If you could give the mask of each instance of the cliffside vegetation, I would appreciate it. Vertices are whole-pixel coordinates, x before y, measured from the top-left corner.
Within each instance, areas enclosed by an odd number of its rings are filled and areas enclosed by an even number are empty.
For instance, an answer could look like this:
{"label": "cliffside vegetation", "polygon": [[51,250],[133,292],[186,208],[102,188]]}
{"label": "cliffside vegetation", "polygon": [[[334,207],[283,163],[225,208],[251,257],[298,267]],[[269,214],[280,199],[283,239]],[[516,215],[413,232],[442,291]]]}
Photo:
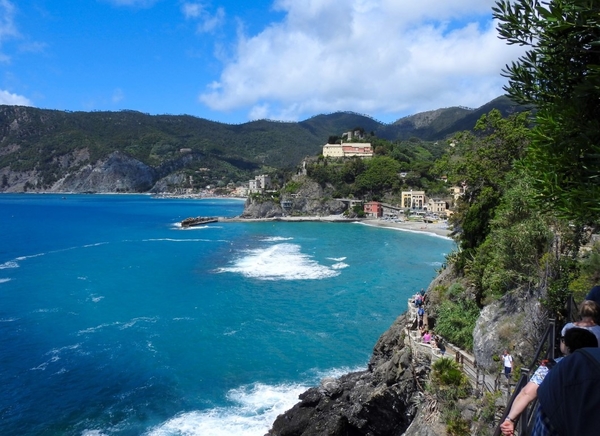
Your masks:
{"label": "cliffside vegetation", "polygon": [[350,197],[368,200],[378,200],[388,197],[399,196],[401,189],[425,189],[431,195],[448,193],[447,185],[434,175],[431,170],[436,159],[442,156],[448,144],[444,141],[426,142],[413,137],[406,141],[398,141],[394,142],[372,137],[368,137],[364,140],[371,143],[374,150],[374,157],[366,160],[357,157],[343,160],[320,157],[307,163],[307,174],[323,186],[328,185],[334,188],[334,197],[346,198]]}

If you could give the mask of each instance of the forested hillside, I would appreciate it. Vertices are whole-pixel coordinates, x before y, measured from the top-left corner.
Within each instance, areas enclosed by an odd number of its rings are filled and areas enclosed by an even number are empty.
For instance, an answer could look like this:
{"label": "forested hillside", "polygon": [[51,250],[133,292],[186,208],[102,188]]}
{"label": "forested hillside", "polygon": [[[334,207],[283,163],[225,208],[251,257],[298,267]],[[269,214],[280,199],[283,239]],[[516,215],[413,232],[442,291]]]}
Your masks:
{"label": "forested hillside", "polygon": [[[136,180],[116,186],[112,182],[104,184],[101,189],[108,189],[112,186],[121,191],[148,190],[153,184],[166,177],[170,177],[164,185],[179,186],[201,167],[205,173],[197,179],[203,184],[236,182],[249,179],[256,173],[294,168],[305,156],[317,156],[329,137],[359,127],[376,137],[393,141],[407,140],[412,137],[430,140],[441,139],[458,130],[471,129],[482,111],[459,108],[448,108],[406,118],[394,124],[383,124],[367,116],[347,112],[319,115],[298,123],[262,120],[236,125],[230,125],[184,115],[150,115],[132,111],[108,112],[70,112],[13,106],[0,106],[0,191],[45,190],[78,190],[85,186],[87,190],[96,191],[89,177],[91,168],[112,167],[113,179],[118,179],[118,171],[125,171],[128,178],[136,178],[132,169],[143,167],[147,181],[139,184]],[[500,97],[489,104],[506,114],[520,109],[504,97]],[[111,155],[122,163],[130,159],[134,160],[116,169],[107,163]],[[82,170],[91,165],[85,179]],[[176,173],[186,177],[175,177]]]}

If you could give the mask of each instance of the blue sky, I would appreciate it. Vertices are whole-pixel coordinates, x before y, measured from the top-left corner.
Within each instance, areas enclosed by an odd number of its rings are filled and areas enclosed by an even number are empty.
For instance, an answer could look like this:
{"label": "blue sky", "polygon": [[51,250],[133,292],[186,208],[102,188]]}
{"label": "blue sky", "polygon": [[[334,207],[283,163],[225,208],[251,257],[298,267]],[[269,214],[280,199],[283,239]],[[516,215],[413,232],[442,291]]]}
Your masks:
{"label": "blue sky", "polygon": [[522,48],[510,47],[498,38],[491,17],[492,0],[419,0],[216,0],[212,1],[165,0],[0,0],[0,104],[13,104],[60,110],[85,111],[130,109],[153,114],[186,114],[228,123],[241,123],[258,118],[299,121],[324,112],[351,111],[366,114],[388,123],[410,114],[451,106],[478,107],[501,94],[505,79],[499,75],[502,68],[520,55]]}

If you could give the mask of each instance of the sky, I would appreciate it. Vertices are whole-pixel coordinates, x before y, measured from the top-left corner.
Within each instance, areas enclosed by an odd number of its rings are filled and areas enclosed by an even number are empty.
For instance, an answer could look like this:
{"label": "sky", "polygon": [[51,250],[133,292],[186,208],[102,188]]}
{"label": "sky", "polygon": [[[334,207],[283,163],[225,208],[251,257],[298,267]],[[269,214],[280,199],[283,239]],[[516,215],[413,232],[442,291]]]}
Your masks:
{"label": "sky", "polygon": [[76,111],[107,111],[134,110],[151,114],[186,114],[234,125],[257,119],[300,121],[319,114],[348,111],[367,115],[387,124],[405,116],[451,106],[478,107],[503,94],[501,70],[520,55],[523,49],[499,39],[491,14],[492,0],[57,0],[0,0],[0,104],[33,106],[39,108]]}

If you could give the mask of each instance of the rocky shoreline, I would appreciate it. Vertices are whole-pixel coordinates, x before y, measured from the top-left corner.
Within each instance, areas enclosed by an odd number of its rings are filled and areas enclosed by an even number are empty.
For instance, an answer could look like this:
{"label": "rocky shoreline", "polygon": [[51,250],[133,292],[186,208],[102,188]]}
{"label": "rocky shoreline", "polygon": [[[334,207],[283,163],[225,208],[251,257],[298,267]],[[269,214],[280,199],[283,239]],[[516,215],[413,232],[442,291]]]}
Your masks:
{"label": "rocky shoreline", "polygon": [[[380,337],[374,347],[366,370],[345,374],[338,378],[324,378],[317,387],[310,388],[299,396],[299,403],[277,417],[266,436],[381,436],[436,436],[448,434],[439,419],[439,414],[428,407],[428,396],[424,388],[428,380],[431,362],[429,357],[420,353],[413,353],[407,343],[406,327],[411,320],[407,311],[396,319]],[[440,273],[429,285],[428,291],[447,280],[452,274],[449,268]]]}

